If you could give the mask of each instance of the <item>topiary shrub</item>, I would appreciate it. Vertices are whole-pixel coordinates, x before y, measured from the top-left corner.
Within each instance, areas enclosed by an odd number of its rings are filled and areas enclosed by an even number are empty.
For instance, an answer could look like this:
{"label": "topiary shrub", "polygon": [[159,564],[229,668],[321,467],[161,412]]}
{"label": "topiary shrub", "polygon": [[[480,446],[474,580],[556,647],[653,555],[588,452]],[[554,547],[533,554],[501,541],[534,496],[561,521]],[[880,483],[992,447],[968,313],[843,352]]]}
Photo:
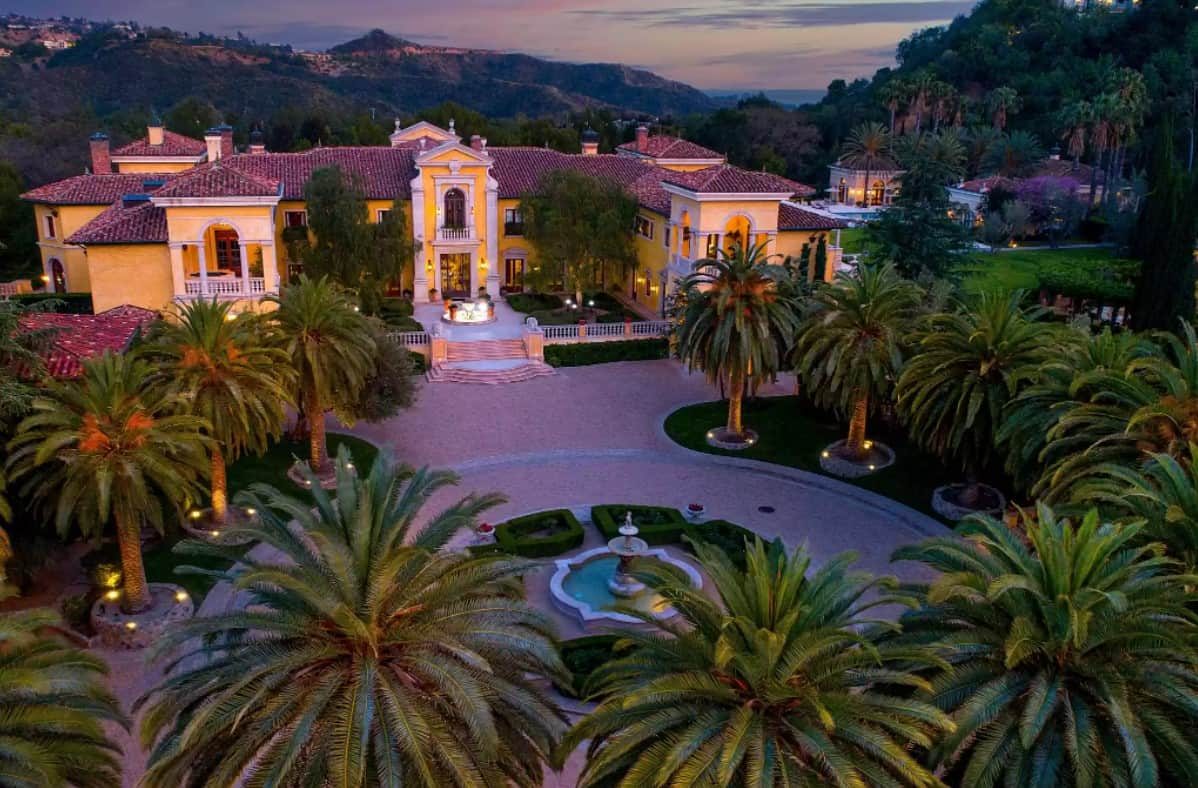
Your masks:
{"label": "topiary shrub", "polygon": [[625,522],[626,513],[631,512],[633,522],[640,531],[639,536],[652,546],[671,544],[680,542],[686,523],[680,511],[671,508],[620,504],[595,506],[591,510],[591,518],[593,523],[607,540],[620,536],[619,529]]}
{"label": "topiary shrub", "polygon": [[496,543],[507,552],[524,557],[533,558],[552,557],[577,548],[582,544],[585,534],[582,526],[568,509],[557,509],[533,514],[513,519],[497,525],[495,529]]}
{"label": "topiary shrub", "polygon": [[604,342],[544,345],[544,361],[553,367],[567,367],[626,361],[657,360],[669,358],[669,344],[666,338],[651,338]]}
{"label": "topiary shrub", "polygon": [[556,295],[544,293],[511,293],[506,296],[507,304],[515,311],[526,313],[561,309],[564,305],[562,298]]}
{"label": "topiary shrub", "polygon": [[626,643],[621,647],[621,636],[612,634],[602,634],[577,638],[565,641],[560,644],[561,659],[573,678],[567,687],[555,682],[558,690],[568,697],[580,699],[598,700],[599,698],[588,694],[588,683],[593,673],[612,660],[626,656],[635,648],[631,643]]}

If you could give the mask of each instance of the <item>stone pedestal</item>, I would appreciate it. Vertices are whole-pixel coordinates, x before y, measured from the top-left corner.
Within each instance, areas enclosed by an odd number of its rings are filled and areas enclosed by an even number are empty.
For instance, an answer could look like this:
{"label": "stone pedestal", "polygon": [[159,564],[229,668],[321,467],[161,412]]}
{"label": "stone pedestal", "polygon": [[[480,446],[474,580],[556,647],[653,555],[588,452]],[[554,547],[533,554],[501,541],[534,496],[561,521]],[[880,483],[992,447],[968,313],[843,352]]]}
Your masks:
{"label": "stone pedestal", "polygon": [[189,618],[194,614],[194,603],[184,588],[178,585],[163,583],[149,583],[149,590],[154,603],[147,610],[136,613],[122,612],[120,599],[111,600],[103,596],[95,602],[92,608],[90,619],[98,641],[101,645],[112,648],[135,649],[145,648],[160,639],[170,626]]}

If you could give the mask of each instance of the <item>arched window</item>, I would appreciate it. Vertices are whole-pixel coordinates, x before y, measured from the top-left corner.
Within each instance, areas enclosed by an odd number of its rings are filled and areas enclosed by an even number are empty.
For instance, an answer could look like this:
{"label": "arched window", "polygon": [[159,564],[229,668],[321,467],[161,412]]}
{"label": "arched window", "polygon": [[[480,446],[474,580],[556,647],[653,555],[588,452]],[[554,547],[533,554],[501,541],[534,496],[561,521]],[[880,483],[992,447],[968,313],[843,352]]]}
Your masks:
{"label": "arched window", "polygon": [[879,180],[874,183],[870,195],[870,205],[881,205],[884,199],[885,187],[883,182]]}
{"label": "arched window", "polygon": [[443,226],[447,228],[460,229],[466,227],[466,200],[464,192],[457,188],[452,188],[444,194],[444,221]]}
{"label": "arched window", "polygon": [[837,189],[837,203],[846,203],[848,200],[848,188],[846,179],[842,177],[839,182]]}
{"label": "arched window", "polygon": [[62,262],[56,258],[50,259],[50,274],[51,278],[50,285],[53,293],[66,293],[67,289],[65,275],[65,271]]}

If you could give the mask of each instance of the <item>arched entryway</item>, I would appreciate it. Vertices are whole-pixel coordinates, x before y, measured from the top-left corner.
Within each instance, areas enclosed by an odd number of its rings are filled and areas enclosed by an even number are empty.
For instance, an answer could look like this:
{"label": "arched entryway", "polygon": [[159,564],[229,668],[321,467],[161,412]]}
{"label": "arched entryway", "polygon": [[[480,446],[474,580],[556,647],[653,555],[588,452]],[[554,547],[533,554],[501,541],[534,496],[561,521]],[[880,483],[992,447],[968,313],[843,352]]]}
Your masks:
{"label": "arched entryway", "polygon": [[883,204],[885,192],[885,186],[883,182],[879,180],[874,183],[871,189],[870,196],[870,205],[878,206]]}
{"label": "arched entryway", "polygon": [[745,248],[751,245],[751,223],[748,217],[741,215],[736,215],[729,219],[725,227],[723,248],[726,253],[731,253],[738,246]]}
{"label": "arched entryway", "polygon": [[837,190],[837,202],[843,204],[848,202],[848,186],[847,181],[844,177],[840,178]]}
{"label": "arched entryway", "polygon": [[56,258],[51,258],[49,262],[49,278],[48,285],[52,293],[67,293],[67,284],[65,274],[65,269],[61,261]]}
{"label": "arched entryway", "polygon": [[467,298],[472,295],[470,291],[472,257],[471,253],[442,253],[440,257],[442,298]]}

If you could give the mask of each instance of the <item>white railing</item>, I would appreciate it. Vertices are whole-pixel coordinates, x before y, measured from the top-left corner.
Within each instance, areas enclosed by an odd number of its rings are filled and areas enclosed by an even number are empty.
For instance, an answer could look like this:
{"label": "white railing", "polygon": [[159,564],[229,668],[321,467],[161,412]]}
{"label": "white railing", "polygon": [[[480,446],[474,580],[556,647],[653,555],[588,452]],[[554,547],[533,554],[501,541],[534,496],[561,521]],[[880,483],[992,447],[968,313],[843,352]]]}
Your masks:
{"label": "white railing", "polygon": [[644,337],[659,337],[668,335],[672,329],[672,325],[670,321],[660,320],[662,321],[649,321],[635,322],[631,324],[633,336]]}
{"label": "white railing", "polygon": [[576,324],[570,325],[540,325],[545,340],[573,340],[582,342],[626,338],[641,339],[663,337],[670,333],[672,326],[670,321],[643,321],[628,323],[597,323],[587,324],[585,328],[585,336],[580,336],[580,326]]}
{"label": "white railing", "polygon": [[391,339],[401,345],[408,347],[415,347],[429,345],[430,341],[428,332],[390,332],[388,335]]}
{"label": "white railing", "polygon": [[441,227],[437,228],[436,235],[438,241],[471,241],[476,240],[475,233],[475,227],[472,225],[467,227]]}
{"label": "white railing", "polygon": [[544,335],[545,339],[563,339],[570,338],[577,339],[579,336],[579,329],[578,325],[546,325],[540,327]]}
{"label": "white railing", "polygon": [[204,282],[197,279],[185,281],[185,296],[206,296],[231,297],[258,296],[266,293],[265,279],[261,277],[253,277],[244,280],[237,277],[211,278]]}

